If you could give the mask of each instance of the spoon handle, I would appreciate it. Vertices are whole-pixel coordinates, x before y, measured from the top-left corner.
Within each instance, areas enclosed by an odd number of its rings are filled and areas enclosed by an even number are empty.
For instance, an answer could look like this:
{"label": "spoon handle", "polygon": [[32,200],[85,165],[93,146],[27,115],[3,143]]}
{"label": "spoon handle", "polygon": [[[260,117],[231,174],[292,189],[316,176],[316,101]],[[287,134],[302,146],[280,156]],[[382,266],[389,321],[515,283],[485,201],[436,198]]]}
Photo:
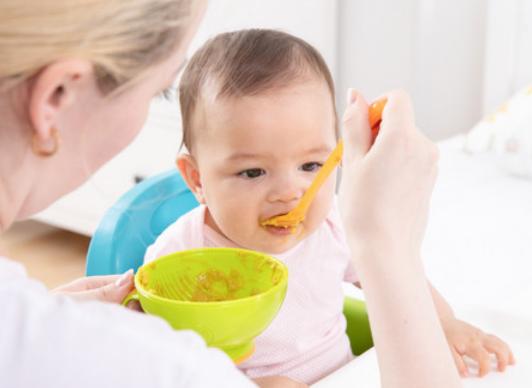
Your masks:
{"label": "spoon handle", "polygon": [[343,140],[339,139],[337,145],[327,159],[308,189],[306,190],[297,206],[291,211],[288,214],[304,215],[318,191],[339,162],[341,161],[343,152]]}

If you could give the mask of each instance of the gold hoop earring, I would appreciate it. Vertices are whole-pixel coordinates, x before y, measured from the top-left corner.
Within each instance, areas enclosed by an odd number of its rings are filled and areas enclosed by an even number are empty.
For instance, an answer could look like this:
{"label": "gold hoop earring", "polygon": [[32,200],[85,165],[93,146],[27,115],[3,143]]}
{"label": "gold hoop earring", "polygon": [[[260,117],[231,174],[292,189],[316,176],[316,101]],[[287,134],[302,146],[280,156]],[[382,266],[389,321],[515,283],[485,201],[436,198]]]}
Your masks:
{"label": "gold hoop earring", "polygon": [[51,139],[52,143],[50,147],[45,147],[47,148],[42,147],[41,141],[35,132],[32,139],[32,150],[35,155],[42,157],[49,157],[53,155],[58,151],[59,147],[60,139],[59,134],[56,128],[51,128]]}

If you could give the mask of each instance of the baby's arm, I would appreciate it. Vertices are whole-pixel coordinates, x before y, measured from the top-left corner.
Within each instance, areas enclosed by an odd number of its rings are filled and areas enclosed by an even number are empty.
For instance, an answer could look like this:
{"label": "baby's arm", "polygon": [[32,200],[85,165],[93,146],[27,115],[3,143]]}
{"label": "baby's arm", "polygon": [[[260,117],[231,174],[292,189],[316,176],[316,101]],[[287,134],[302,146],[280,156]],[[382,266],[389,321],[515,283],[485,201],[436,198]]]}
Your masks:
{"label": "baby's arm", "polygon": [[441,324],[460,374],[465,377],[468,373],[468,369],[464,360],[465,355],[476,361],[479,367],[479,376],[481,377],[487,374],[490,369],[490,353],[496,356],[499,371],[504,371],[507,365],[513,365],[515,360],[510,348],[504,341],[493,335],[485,333],[480,329],[456,318],[450,306],[439,292],[429,283],[432,296]]}
{"label": "baby's arm", "polygon": [[289,378],[284,376],[267,376],[263,377],[252,379],[260,388],[303,388],[308,387],[308,385]]}

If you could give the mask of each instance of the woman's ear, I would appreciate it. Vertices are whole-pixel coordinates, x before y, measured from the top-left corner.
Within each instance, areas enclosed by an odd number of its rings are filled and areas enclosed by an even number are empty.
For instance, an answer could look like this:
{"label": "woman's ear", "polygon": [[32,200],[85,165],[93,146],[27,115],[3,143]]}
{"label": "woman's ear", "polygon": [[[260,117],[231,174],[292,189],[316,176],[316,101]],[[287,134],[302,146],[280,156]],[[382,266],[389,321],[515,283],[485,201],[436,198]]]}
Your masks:
{"label": "woman's ear", "polygon": [[91,77],[90,82],[94,82],[93,78],[93,68],[89,61],[72,59],[54,62],[46,67],[36,75],[29,91],[29,115],[30,121],[34,130],[34,135],[41,141],[45,142],[52,138],[54,131],[61,131],[60,125],[62,117],[75,100],[79,97],[87,83],[88,78]]}
{"label": "woman's ear", "polygon": [[205,199],[202,187],[201,180],[199,172],[196,161],[192,156],[187,154],[182,155],[178,156],[176,163],[178,169],[185,182],[189,188],[195,196],[197,201],[202,204],[205,204]]}

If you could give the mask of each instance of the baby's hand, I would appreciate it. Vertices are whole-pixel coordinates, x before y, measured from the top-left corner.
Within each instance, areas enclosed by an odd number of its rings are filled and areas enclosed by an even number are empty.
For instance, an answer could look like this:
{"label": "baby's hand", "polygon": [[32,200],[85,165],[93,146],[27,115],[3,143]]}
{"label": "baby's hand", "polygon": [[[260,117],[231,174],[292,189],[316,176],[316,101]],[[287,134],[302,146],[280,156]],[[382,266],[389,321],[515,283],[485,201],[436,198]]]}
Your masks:
{"label": "baby's hand", "polygon": [[265,376],[267,377],[254,378],[253,381],[261,388],[300,388],[309,387],[306,384],[296,381],[284,376]]}
{"label": "baby's hand", "polygon": [[442,326],[453,355],[459,373],[463,376],[468,376],[468,369],[463,356],[467,356],[478,363],[479,369],[478,376],[482,377],[490,371],[490,354],[494,354],[497,359],[498,369],[500,372],[504,371],[507,365],[513,365],[515,361],[514,357],[508,345],[496,336],[484,332],[476,327],[453,317],[442,321]]}

